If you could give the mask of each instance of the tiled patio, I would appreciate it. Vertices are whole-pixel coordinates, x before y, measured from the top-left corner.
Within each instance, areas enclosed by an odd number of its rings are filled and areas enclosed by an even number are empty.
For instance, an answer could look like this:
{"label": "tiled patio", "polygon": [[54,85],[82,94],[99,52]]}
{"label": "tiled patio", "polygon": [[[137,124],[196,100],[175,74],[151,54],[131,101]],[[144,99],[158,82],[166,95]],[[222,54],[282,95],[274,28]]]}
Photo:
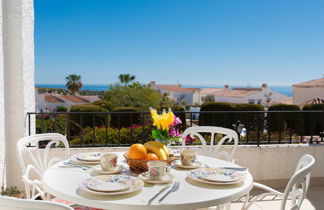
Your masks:
{"label": "tiled patio", "polygon": [[[301,210],[319,210],[323,209],[324,205],[324,186],[320,186],[318,187],[310,187],[310,188],[307,194],[307,197],[303,202]],[[248,210],[274,210],[279,209],[280,205],[280,199],[273,199],[273,197],[267,197],[262,201],[257,202]],[[231,204],[231,210],[240,210],[242,206],[242,202],[235,202]],[[263,193],[261,190],[254,190],[251,192],[251,196],[257,195]],[[206,208],[202,209],[198,209],[201,210],[207,210],[216,209],[214,208]],[[282,192],[285,190],[283,189],[276,189]]]}

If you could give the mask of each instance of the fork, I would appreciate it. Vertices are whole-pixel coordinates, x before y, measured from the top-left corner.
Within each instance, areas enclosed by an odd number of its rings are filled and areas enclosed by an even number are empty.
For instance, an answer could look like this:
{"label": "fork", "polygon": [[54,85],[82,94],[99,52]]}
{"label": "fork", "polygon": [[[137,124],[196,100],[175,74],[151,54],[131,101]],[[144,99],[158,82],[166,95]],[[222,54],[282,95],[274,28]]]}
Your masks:
{"label": "fork", "polygon": [[173,186],[163,197],[159,199],[159,202],[163,201],[167,195],[171,193],[172,192],[176,192],[179,188],[180,182],[178,181],[176,181]]}

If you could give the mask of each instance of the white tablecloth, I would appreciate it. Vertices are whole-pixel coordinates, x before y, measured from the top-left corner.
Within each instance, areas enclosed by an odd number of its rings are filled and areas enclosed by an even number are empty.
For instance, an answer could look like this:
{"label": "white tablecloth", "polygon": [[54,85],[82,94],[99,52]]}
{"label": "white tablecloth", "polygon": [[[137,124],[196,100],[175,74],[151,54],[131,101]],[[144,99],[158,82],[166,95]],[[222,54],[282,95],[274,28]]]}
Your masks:
{"label": "white tablecloth", "polygon": [[[181,183],[178,191],[171,193],[162,203],[158,203],[158,199],[166,193],[165,191],[148,206],[146,205],[148,200],[166,185],[145,184],[141,191],[129,194],[118,196],[96,196],[84,193],[79,188],[80,183],[84,180],[91,177],[90,172],[77,168],[60,168],[61,162],[47,169],[43,176],[43,181],[48,192],[58,198],[62,199],[83,205],[99,208],[117,210],[139,210],[152,209],[156,210],[163,209],[173,210],[192,209],[212,206],[228,202],[237,199],[246,194],[252,189],[253,179],[250,173],[246,174],[246,178],[242,184],[227,186],[221,186],[204,184],[189,180],[186,176],[189,170],[184,170],[173,167],[170,173],[174,174],[175,180],[179,180]],[[210,157],[204,156],[199,156],[198,160],[210,167],[237,166],[235,164]],[[118,162],[128,168],[123,157],[123,153],[115,153],[119,155]],[[133,174],[128,169],[123,172],[127,174]]]}

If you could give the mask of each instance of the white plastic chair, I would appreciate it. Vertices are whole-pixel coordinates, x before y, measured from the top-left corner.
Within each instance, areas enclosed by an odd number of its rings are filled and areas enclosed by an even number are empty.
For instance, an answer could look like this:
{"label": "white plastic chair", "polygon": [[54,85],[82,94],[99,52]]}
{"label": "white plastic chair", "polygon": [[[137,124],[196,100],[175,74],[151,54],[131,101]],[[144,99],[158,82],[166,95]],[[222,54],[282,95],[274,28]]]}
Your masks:
{"label": "white plastic chair", "polygon": [[[25,184],[26,199],[35,199],[39,196],[46,200],[51,199],[44,189],[43,184],[41,180],[44,172],[48,167],[62,160],[56,157],[49,159],[48,155],[52,146],[64,146],[65,150],[65,159],[69,159],[69,145],[67,139],[63,135],[55,133],[48,133],[44,134],[38,134],[22,138],[18,141],[17,146],[17,151],[20,164],[23,173],[22,178]],[[39,142],[43,141],[49,141],[44,149],[39,149]],[[27,153],[30,160],[30,164],[25,162],[25,153]]]}
{"label": "white plastic chair", "polygon": [[263,197],[268,196],[277,196],[282,199],[280,207],[280,210],[286,210],[287,204],[287,199],[290,198],[291,202],[290,210],[298,210],[301,206],[309,187],[310,179],[310,173],[311,169],[315,162],[315,160],[310,154],[304,154],[299,161],[295,172],[289,181],[284,192],[283,193],[273,189],[265,185],[258,183],[254,183],[254,187],[259,188],[268,192],[260,194],[244,205],[242,209],[248,209],[254,203],[259,200]]}
{"label": "white plastic chair", "polygon": [[74,209],[70,207],[65,205],[47,201],[35,200],[21,199],[3,196],[0,196],[0,209],[3,210],[45,210],[43,209],[50,210],[72,210]]}
{"label": "white plastic chair", "polygon": [[[201,152],[203,154],[209,156],[221,158],[227,161],[233,162],[234,160],[234,156],[238,143],[238,137],[237,133],[233,130],[227,128],[211,126],[193,126],[195,127],[190,127],[186,129],[182,135],[182,145],[184,149],[186,146],[186,138],[189,134],[191,138],[193,138],[198,137],[202,145]],[[226,141],[229,143],[233,142],[234,144],[232,149],[230,153],[227,152],[223,150],[221,150],[222,144]],[[211,139],[210,144],[208,146],[206,141],[202,135],[202,133],[207,133],[211,135]],[[222,135],[221,139],[217,142],[215,142],[215,134],[220,134]]]}

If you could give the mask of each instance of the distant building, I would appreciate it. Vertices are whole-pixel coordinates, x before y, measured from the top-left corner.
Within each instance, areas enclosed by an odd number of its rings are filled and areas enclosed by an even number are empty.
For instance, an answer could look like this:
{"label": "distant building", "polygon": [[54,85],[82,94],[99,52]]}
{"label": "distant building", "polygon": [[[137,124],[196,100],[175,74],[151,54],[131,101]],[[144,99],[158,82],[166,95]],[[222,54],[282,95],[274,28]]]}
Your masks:
{"label": "distant building", "polygon": [[168,95],[170,99],[175,101],[179,104],[180,104],[184,101],[187,105],[193,105],[193,96],[194,92],[200,90],[199,88],[184,88],[180,85],[157,85],[155,81],[151,81],[149,84],[150,87],[154,89],[163,94],[168,94]]}
{"label": "distant building", "polygon": [[293,103],[298,105],[303,104],[307,103],[306,102],[311,100],[315,98],[319,98],[324,99],[324,78],[319,78],[321,79],[317,79],[301,83],[295,84],[293,86]]}
{"label": "distant building", "polygon": [[62,95],[54,93],[49,94],[49,93],[40,94],[36,93],[36,111],[39,112],[51,112],[56,111],[57,106],[63,106],[67,108],[69,110],[73,105],[84,104],[90,103],[101,99],[99,97],[98,95],[90,96],[82,96],[66,95]]}
{"label": "distant building", "polygon": [[272,100],[276,101],[287,97],[286,95],[269,90],[268,85],[264,83],[261,88],[243,87],[230,89],[228,85],[223,86],[225,88],[205,88],[195,92],[193,96],[193,103],[200,105],[204,103],[204,99],[208,96],[216,102],[240,103],[259,104],[267,107]]}

